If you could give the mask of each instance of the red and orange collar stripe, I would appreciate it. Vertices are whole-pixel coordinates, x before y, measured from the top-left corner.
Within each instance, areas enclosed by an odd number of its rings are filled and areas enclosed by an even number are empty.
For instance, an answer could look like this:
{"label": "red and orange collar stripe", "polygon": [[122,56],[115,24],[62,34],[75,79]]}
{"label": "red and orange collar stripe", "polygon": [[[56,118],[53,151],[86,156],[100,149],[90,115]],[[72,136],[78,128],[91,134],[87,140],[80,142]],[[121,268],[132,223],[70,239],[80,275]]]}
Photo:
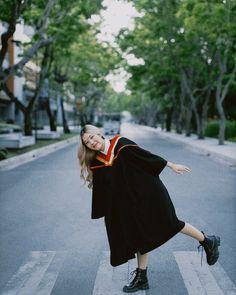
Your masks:
{"label": "red and orange collar stripe", "polygon": [[114,151],[119,139],[123,136],[119,135],[114,136],[112,139],[106,155],[100,152],[97,154],[96,159],[101,162],[103,163],[103,165],[95,166],[91,166],[90,168],[92,169],[97,168],[103,166],[111,166],[113,161],[114,155]]}
{"label": "red and orange collar stripe", "polygon": [[93,166],[91,166],[90,169],[102,168],[103,167],[108,166],[112,166],[112,165],[114,161],[118,156],[119,152],[124,148],[128,146],[136,146],[137,148],[137,144],[128,144],[121,147],[118,149],[116,157],[114,154],[115,148],[118,142],[118,140],[123,136],[117,135],[112,139],[110,146],[109,146],[107,155],[104,154],[99,152],[96,158],[98,161],[103,163],[104,164]]}
{"label": "red and orange collar stripe", "polygon": [[114,156],[114,152],[116,144],[117,146],[118,141],[121,137],[121,135],[117,135],[113,137],[111,141],[110,145],[108,149],[107,155],[106,155],[102,153],[98,153],[98,155],[96,156],[96,160],[97,159],[102,162],[106,165],[108,165],[112,163]]}

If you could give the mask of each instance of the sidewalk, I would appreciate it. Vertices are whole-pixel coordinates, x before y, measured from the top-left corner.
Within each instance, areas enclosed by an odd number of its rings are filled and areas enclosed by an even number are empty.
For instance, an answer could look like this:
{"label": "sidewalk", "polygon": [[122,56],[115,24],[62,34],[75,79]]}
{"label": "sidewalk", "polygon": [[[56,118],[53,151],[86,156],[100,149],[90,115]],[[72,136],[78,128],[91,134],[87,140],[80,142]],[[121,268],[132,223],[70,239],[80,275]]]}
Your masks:
{"label": "sidewalk", "polygon": [[51,153],[57,150],[61,149],[79,141],[79,135],[75,136],[59,142],[57,143],[52,144],[33,150],[29,152],[24,153],[18,156],[12,157],[8,159],[0,161],[0,171],[3,171],[12,169],[18,166],[36,159]]}
{"label": "sidewalk", "polygon": [[236,143],[228,141],[227,142],[226,140],[224,145],[219,145],[218,143],[218,139],[206,137],[204,140],[199,140],[196,135],[192,135],[189,137],[187,137],[183,134],[179,134],[171,132],[167,132],[162,130],[159,128],[154,128],[146,126],[141,126],[144,128],[155,132],[161,137],[167,139],[176,141],[181,142],[187,145],[192,149],[195,151],[203,153],[214,158],[216,158],[224,161],[233,166],[236,166]]}

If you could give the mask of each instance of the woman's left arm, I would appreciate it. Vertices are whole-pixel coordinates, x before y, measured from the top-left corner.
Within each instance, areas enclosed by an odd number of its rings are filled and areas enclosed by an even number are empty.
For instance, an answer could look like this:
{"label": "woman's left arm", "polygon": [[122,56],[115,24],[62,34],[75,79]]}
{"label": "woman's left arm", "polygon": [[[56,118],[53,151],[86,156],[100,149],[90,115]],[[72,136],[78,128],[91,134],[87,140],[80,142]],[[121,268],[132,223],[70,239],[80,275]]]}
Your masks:
{"label": "woman's left arm", "polygon": [[166,165],[166,166],[170,168],[175,172],[179,174],[183,174],[185,172],[189,172],[191,171],[190,168],[189,168],[186,166],[178,164],[173,163],[168,161]]}

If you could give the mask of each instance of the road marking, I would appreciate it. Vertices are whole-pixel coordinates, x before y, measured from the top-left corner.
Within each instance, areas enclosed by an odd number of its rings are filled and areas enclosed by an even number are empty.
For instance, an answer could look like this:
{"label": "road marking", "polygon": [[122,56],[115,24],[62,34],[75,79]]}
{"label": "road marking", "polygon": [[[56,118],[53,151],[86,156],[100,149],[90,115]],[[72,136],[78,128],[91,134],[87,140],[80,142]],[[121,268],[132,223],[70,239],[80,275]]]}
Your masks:
{"label": "road marking", "polygon": [[220,265],[221,264],[217,263],[214,265],[213,274],[218,284],[223,291],[224,289],[225,294],[228,295],[235,295],[236,293],[236,287],[232,281],[228,276],[224,270]]}
{"label": "road marking", "polygon": [[39,295],[49,295],[54,285],[59,271],[63,261],[65,257],[65,252],[45,251],[32,251],[29,256],[25,262],[7,283],[1,295]]}
{"label": "road marking", "polygon": [[173,253],[177,262],[186,287],[188,291],[189,295],[236,295],[236,288],[235,286],[218,262],[213,266],[209,266],[204,260],[202,266],[200,262],[200,257],[197,252],[187,251],[179,251]]}
{"label": "road marking", "polygon": [[[94,287],[92,295],[122,295],[126,294],[122,291],[123,286],[127,284],[128,263],[126,263],[116,267],[112,267],[110,264],[110,251],[103,251],[102,256],[100,263],[95,281]],[[136,259],[129,260],[129,271],[136,269]],[[141,291],[135,292],[135,295],[146,295],[146,292],[143,290]]]}
{"label": "road marking", "polygon": [[63,251],[58,251],[60,252],[57,252],[48,268],[45,273],[42,280],[40,282],[34,294],[37,295],[44,295],[51,294],[51,292],[53,288],[57,278],[58,274],[65,259],[66,255],[67,252]]}

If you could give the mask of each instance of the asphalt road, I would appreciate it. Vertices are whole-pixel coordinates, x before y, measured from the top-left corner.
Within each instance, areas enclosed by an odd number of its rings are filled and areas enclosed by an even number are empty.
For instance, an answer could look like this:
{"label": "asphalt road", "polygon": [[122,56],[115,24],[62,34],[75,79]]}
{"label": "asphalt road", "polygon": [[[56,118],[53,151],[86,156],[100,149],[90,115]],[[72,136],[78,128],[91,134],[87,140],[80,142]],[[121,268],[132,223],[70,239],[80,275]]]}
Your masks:
{"label": "asphalt road", "polygon": [[[102,292],[102,288],[106,288],[107,270],[111,269],[109,265],[102,265],[105,251],[109,250],[103,219],[91,220],[91,191],[84,187],[80,179],[80,172],[76,157],[77,144],[58,151],[9,171],[1,172],[0,181],[0,294],[85,295],[121,294],[116,289],[122,288],[124,280],[119,281],[119,268],[112,269],[112,281],[115,291]],[[230,287],[233,294],[236,283],[236,193],[236,169],[216,160],[192,151],[183,145],[158,138],[155,133],[138,127],[125,124],[121,130],[121,134],[135,141],[141,146],[173,162],[188,165],[192,170],[190,174],[178,175],[167,168],[162,172],[161,177],[169,192],[176,209],[179,218],[199,228],[207,233],[220,235],[222,243],[220,250],[219,265],[214,269],[223,272],[223,282],[219,283],[222,291],[213,295],[227,294]],[[198,242],[183,234],[179,234],[165,244],[149,253],[149,279],[150,289],[145,293],[152,295],[168,295],[172,294],[181,295],[194,294],[188,287],[188,279],[183,271],[189,267],[185,258],[197,249]],[[124,264],[122,269],[123,277],[127,277],[128,265]],[[212,287],[209,282],[201,283],[203,289]],[[98,275],[104,278],[104,285],[98,284]],[[198,269],[194,274],[201,272],[200,257]],[[183,257],[178,260],[176,253],[180,253]],[[209,294],[202,291],[195,294]],[[104,264],[108,263],[106,257]],[[36,287],[37,291],[32,291]]]}

